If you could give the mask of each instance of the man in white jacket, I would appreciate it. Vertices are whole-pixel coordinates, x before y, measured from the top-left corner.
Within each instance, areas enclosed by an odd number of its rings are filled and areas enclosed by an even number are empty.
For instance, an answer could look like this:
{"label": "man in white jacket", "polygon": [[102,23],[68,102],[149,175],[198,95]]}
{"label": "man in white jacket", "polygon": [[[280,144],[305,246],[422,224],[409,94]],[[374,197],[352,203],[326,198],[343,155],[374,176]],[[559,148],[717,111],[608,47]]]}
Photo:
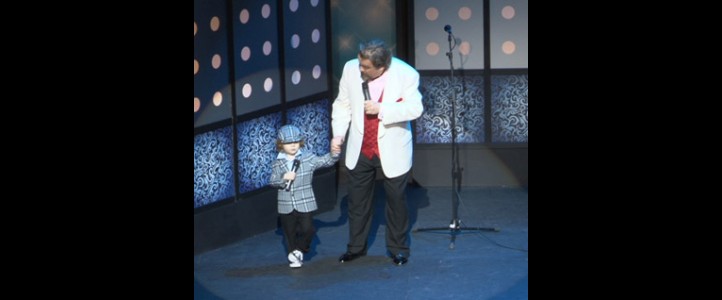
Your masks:
{"label": "man in white jacket", "polygon": [[423,112],[422,96],[418,89],[419,83],[419,73],[405,62],[394,57],[383,41],[377,39],[361,44],[358,58],[350,60],[345,64],[339,87],[339,93],[333,104],[332,119],[332,128],[334,137],[332,141],[332,151],[339,151],[348,132],[345,155],[345,164],[348,169],[349,187],[349,204],[348,209],[350,234],[346,252],[338,260],[343,263],[365,255],[367,250],[367,242],[372,218],[374,188],[377,170],[382,169],[386,196],[386,247],[395,265],[406,264],[410,253],[408,237],[409,222],[405,191],[412,162],[413,147],[411,125],[410,121],[419,118]]}

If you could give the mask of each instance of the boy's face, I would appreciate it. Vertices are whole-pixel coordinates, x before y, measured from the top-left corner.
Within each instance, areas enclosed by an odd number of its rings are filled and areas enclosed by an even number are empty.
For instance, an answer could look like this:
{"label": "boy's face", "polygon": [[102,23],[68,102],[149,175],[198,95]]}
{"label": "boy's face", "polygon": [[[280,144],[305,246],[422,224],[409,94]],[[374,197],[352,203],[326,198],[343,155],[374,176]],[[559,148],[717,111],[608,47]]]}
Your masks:
{"label": "boy's face", "polygon": [[293,142],[291,143],[287,143],[283,144],[283,149],[286,154],[292,155],[296,155],[300,147],[300,142]]}

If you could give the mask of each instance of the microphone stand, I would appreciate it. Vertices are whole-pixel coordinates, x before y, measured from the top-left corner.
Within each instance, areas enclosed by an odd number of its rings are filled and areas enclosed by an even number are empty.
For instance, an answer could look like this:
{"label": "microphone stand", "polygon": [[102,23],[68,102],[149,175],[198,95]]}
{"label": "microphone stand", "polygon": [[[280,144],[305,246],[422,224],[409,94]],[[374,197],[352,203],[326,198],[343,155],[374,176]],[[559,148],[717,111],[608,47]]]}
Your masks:
{"label": "microphone stand", "polygon": [[450,30],[445,29],[448,33],[449,52],[445,53],[449,60],[450,68],[451,102],[451,115],[450,119],[451,129],[451,158],[452,192],[452,218],[448,227],[442,227],[420,228],[413,231],[416,232],[435,231],[444,230],[448,230],[451,235],[451,239],[449,249],[455,249],[455,244],[456,236],[464,231],[484,231],[499,232],[500,228],[470,227],[461,227],[461,221],[458,217],[459,193],[461,186],[461,169],[459,161],[458,148],[456,141],[456,97],[453,58],[453,50],[456,46],[456,40],[454,36],[454,45],[451,43],[453,35]]}

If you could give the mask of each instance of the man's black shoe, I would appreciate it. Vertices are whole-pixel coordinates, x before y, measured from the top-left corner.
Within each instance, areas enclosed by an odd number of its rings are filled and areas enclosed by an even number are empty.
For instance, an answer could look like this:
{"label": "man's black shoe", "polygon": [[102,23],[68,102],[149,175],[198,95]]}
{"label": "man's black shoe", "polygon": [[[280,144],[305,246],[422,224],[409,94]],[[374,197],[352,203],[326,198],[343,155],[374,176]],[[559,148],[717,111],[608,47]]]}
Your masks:
{"label": "man's black shoe", "polygon": [[393,257],[393,263],[398,266],[400,266],[405,264],[409,261],[408,260],[404,255],[400,253]]}
{"label": "man's black shoe", "polygon": [[356,253],[346,252],[339,258],[339,262],[344,263],[342,262],[347,262],[353,260],[357,258],[365,255],[365,253]]}

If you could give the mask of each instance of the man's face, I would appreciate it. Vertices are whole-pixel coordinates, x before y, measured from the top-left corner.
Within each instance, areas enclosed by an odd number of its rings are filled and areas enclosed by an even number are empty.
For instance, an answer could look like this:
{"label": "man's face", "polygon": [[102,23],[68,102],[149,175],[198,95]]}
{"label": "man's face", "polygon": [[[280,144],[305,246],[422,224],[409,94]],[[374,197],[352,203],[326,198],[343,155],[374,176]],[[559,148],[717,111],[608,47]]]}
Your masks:
{"label": "man's face", "polygon": [[385,67],[378,68],[374,67],[371,60],[359,57],[359,66],[361,74],[362,79],[365,81],[373,80],[377,78],[383,74]]}

